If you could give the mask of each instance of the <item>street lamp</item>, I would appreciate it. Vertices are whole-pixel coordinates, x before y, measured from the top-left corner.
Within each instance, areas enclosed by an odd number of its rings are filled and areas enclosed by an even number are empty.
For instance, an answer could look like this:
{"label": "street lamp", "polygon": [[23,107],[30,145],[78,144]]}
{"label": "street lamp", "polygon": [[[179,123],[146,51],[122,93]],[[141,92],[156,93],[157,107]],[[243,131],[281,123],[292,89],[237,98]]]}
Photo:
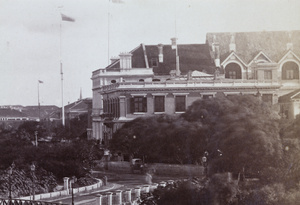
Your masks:
{"label": "street lamp", "polygon": [[71,186],[72,190],[72,205],[74,205],[74,195],[73,190],[74,184],[77,180],[77,179],[74,175],[70,181]]}
{"label": "street lamp", "polygon": [[13,170],[15,166],[14,161],[11,166],[9,168],[9,205],[13,204],[12,203],[12,183],[11,179],[13,172]]}
{"label": "street lamp", "polygon": [[34,201],[35,199],[35,178],[34,180],[35,166],[33,162],[32,165],[30,167],[32,176],[33,186],[33,197],[32,197]]}

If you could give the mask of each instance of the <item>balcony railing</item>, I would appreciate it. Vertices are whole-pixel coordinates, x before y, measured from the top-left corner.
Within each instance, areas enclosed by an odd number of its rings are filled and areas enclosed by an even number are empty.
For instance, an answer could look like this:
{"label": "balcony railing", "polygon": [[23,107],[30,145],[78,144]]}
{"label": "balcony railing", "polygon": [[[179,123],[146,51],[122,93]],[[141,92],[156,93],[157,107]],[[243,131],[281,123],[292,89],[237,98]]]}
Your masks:
{"label": "balcony railing", "polygon": [[244,87],[263,86],[280,86],[281,84],[276,80],[253,80],[233,79],[219,79],[215,80],[190,80],[192,81],[186,80],[173,80],[162,82],[128,82],[116,83],[109,85],[108,85],[101,87],[101,91],[103,92],[113,90],[120,88],[128,88],[132,87],[137,88],[145,88],[166,87],[201,87],[221,87],[240,86]]}

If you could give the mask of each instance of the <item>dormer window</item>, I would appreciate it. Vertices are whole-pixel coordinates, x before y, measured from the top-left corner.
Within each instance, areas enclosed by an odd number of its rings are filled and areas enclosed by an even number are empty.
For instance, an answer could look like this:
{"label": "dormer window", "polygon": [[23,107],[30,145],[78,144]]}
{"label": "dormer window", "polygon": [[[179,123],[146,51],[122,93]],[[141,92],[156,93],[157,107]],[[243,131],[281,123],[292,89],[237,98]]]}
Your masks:
{"label": "dormer window", "polygon": [[150,61],[151,67],[157,67],[158,65],[158,59],[156,58],[152,58]]}

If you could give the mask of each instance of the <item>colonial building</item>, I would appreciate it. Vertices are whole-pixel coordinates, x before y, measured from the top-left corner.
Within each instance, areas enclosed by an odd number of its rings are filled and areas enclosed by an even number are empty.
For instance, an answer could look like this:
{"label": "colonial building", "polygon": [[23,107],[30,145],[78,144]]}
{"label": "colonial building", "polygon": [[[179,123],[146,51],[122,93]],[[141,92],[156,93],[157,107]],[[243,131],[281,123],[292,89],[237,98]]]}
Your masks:
{"label": "colonial building", "polygon": [[128,53],[122,53],[117,57],[112,58],[111,64],[106,67],[94,71],[92,75],[93,87],[93,138],[102,141],[105,145],[115,131],[124,123],[137,117],[162,114],[182,114],[191,103],[197,99],[213,97],[217,95],[232,95],[236,94],[245,95],[255,95],[261,97],[265,101],[274,104],[278,103],[279,96],[285,95],[300,87],[299,75],[300,57],[300,30],[292,32],[263,32],[241,33],[208,33],[206,44],[198,44],[176,45],[176,39],[172,39],[172,45],[146,45],[142,44]]}

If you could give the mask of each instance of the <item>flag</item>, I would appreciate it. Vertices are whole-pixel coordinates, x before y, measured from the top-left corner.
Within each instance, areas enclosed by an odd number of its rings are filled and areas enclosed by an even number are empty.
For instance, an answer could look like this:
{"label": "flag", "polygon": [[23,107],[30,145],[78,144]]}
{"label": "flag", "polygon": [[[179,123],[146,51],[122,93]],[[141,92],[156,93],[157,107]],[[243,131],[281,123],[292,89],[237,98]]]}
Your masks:
{"label": "flag", "polygon": [[75,19],[74,19],[63,14],[61,14],[62,20],[63,21],[75,22]]}
{"label": "flag", "polygon": [[39,83],[43,83],[43,81],[39,80],[38,81]]}
{"label": "flag", "polygon": [[111,0],[113,4],[114,3],[124,3],[124,1],[122,0]]}

